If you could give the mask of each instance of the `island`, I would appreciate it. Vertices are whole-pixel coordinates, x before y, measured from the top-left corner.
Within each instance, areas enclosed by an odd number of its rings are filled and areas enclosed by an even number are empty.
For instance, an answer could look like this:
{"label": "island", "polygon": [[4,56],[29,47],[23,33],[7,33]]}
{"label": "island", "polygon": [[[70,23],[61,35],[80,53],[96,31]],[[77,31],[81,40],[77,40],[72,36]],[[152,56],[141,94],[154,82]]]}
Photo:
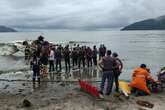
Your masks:
{"label": "island", "polygon": [[163,16],[161,16],[156,18],[143,20],[143,21],[136,22],[125,27],[120,30],[165,30],[165,15]]}
{"label": "island", "polygon": [[3,26],[0,25],[0,32],[18,32],[16,30],[9,27]]}

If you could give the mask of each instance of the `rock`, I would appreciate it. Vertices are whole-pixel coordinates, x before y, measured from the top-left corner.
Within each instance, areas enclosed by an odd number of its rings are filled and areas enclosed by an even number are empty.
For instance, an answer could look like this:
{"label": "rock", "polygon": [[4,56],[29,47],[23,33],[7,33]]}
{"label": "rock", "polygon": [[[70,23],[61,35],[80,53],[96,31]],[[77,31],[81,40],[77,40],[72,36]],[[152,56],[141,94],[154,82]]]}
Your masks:
{"label": "rock", "polygon": [[25,83],[23,83],[22,86],[25,86]]}
{"label": "rock", "polygon": [[65,83],[61,82],[59,85],[63,87],[65,87]]}
{"label": "rock", "polygon": [[141,106],[149,108],[153,108],[154,106],[155,105],[147,101],[137,100],[139,101],[136,101],[137,104]]}
{"label": "rock", "polygon": [[30,107],[32,105],[30,101],[26,99],[24,99],[23,102],[23,106],[26,107]]}
{"label": "rock", "polygon": [[10,85],[6,85],[3,89],[7,89],[9,86]]}
{"label": "rock", "polygon": [[50,98],[50,100],[57,100],[54,98]]}
{"label": "rock", "polygon": [[25,89],[19,89],[19,92],[21,92]]}

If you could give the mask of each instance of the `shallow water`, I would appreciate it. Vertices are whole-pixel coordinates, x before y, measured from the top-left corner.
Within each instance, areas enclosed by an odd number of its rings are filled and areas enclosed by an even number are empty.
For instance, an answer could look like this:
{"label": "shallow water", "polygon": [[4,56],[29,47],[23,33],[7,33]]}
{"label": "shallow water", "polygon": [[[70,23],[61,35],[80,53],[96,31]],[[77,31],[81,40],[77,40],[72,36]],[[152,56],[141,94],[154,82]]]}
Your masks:
{"label": "shallow water", "polygon": [[[16,41],[21,40],[32,40],[36,39],[38,35],[43,35],[48,41],[56,43],[60,43],[72,41],[87,41],[91,43],[86,43],[86,45],[93,46],[94,44],[98,46],[97,47],[101,44],[106,44],[107,48],[119,53],[119,56],[122,60],[124,64],[123,74],[121,75],[121,79],[129,79],[131,78],[131,74],[134,68],[138,66],[142,63],[146,63],[151,70],[151,71],[154,75],[160,68],[160,67],[165,66],[165,56],[164,58],[165,52],[165,31],[83,31],[63,30],[51,30],[53,31],[35,32],[29,32],[7,33],[0,33],[0,39],[1,37],[0,43],[4,43]],[[24,63],[21,59],[13,58],[15,56],[0,56],[0,71],[1,71],[9,69],[17,69],[22,68],[24,67]]]}

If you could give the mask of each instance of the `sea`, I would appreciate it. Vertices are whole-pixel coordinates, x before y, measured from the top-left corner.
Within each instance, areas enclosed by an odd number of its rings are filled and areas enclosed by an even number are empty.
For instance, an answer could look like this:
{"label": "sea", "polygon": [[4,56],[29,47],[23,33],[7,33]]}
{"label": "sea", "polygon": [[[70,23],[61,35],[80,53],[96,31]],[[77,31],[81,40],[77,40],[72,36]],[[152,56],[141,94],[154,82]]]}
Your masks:
{"label": "sea", "polygon": [[[108,30],[89,30],[91,31],[83,30],[44,30],[46,31],[34,32],[24,32],[4,33],[0,33],[0,53],[4,52],[3,51],[2,46],[7,45],[12,42],[22,41],[27,40],[35,40],[40,35],[44,36],[47,41],[57,44],[61,43],[62,44],[66,44],[70,42],[70,41],[78,43],[81,43],[81,45],[86,45],[92,47],[95,45],[99,48],[100,44],[103,44],[109,49],[113,52],[117,52],[119,56],[119,57],[122,61],[124,66],[120,79],[127,79],[125,80],[131,79],[131,77],[133,70],[141,64],[143,63],[147,65],[147,67],[151,69],[151,74],[156,77],[156,73],[160,70],[160,68],[165,66],[165,31],[130,31]],[[27,66],[23,60],[23,54],[19,55],[19,51],[18,54],[10,55],[0,55],[0,79],[5,78],[3,74],[14,74],[13,71],[17,72],[18,71],[24,70]]]}

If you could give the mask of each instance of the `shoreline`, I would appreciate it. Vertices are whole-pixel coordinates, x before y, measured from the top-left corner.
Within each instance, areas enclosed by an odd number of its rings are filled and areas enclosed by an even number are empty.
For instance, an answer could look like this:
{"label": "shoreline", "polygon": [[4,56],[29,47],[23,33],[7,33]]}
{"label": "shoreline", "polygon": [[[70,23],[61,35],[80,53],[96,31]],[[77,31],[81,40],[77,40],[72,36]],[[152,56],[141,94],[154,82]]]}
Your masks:
{"label": "shoreline", "polygon": [[[101,100],[96,98],[81,90],[77,82],[78,79],[74,79],[74,81],[71,77],[71,79],[67,79],[71,81],[72,82],[68,82],[62,79],[60,79],[57,81],[45,80],[41,81],[40,87],[37,82],[35,86],[34,87],[31,81],[0,81],[0,110],[28,110],[26,109],[33,110],[124,110],[122,109],[129,110],[162,110],[164,109],[165,97],[165,92],[160,93],[156,94],[154,93],[150,96],[139,96],[141,97],[130,96],[130,98],[129,99],[122,95],[118,97],[115,97],[113,92],[110,96],[105,96],[105,100]],[[138,100],[142,100],[147,101],[155,105],[152,109],[140,106],[136,103]],[[26,108],[28,107],[23,106],[23,100],[26,99],[32,103],[31,107]],[[99,89],[99,82],[93,82],[92,84],[98,87]]]}

